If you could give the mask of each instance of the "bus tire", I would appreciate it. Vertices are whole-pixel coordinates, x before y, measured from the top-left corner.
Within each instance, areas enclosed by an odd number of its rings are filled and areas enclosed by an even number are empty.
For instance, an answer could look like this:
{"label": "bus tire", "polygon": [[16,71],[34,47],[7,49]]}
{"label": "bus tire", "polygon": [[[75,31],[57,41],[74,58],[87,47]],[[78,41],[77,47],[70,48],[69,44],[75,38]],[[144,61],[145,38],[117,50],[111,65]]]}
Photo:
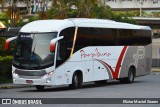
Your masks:
{"label": "bus tire", "polygon": [[44,87],[46,86],[39,85],[34,86],[36,87],[37,91],[44,91]]}
{"label": "bus tire", "polygon": [[135,71],[131,66],[128,72],[128,77],[124,78],[122,78],[121,77],[120,82],[125,83],[133,83],[134,81],[135,75]]}
{"label": "bus tire", "polygon": [[78,75],[78,73],[74,73],[72,79],[72,84],[69,85],[70,88],[73,89],[81,88],[82,86],[82,76]]}

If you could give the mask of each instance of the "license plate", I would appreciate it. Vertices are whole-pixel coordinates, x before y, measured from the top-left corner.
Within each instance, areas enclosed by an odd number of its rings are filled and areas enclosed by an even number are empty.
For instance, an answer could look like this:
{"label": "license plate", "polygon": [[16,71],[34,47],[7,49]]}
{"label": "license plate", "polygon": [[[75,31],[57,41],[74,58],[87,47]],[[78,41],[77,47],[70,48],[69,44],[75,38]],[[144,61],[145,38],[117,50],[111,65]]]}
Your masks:
{"label": "license plate", "polygon": [[25,82],[30,84],[34,82],[31,80],[25,80],[27,81]]}

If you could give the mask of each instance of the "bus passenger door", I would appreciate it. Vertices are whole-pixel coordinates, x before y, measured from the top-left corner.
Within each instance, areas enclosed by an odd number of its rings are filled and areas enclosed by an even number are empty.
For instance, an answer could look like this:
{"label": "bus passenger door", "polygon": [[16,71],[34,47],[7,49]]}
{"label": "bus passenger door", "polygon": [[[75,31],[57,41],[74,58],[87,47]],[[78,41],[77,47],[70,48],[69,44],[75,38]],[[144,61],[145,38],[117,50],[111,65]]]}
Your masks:
{"label": "bus passenger door", "polygon": [[94,72],[93,67],[93,61],[85,61],[85,69],[86,69],[84,73],[84,78],[83,82],[86,82],[94,80],[93,79],[93,70]]}

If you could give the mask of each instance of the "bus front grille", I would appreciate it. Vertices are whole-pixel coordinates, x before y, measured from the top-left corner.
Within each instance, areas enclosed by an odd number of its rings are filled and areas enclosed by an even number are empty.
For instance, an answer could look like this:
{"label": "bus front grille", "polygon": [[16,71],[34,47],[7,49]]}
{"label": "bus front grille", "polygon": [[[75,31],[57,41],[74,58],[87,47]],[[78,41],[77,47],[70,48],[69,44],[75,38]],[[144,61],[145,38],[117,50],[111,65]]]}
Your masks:
{"label": "bus front grille", "polygon": [[30,77],[28,76],[35,77],[40,77],[48,73],[44,70],[33,71],[25,70],[21,70],[17,69],[16,68],[15,73],[21,76],[25,76]]}
{"label": "bus front grille", "polygon": [[19,78],[30,79],[40,79],[42,77],[40,76],[27,76],[19,75]]}

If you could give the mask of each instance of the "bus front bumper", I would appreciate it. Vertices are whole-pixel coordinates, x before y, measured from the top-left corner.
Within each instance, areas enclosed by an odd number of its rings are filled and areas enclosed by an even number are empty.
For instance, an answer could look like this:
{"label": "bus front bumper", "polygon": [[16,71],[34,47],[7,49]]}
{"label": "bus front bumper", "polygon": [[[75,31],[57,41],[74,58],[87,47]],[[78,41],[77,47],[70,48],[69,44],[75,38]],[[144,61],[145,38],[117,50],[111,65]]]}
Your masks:
{"label": "bus front bumper", "polygon": [[13,83],[16,84],[21,84],[34,85],[54,85],[52,80],[50,79],[52,78],[42,79],[43,78],[37,79],[32,79],[18,78],[13,78]]}

